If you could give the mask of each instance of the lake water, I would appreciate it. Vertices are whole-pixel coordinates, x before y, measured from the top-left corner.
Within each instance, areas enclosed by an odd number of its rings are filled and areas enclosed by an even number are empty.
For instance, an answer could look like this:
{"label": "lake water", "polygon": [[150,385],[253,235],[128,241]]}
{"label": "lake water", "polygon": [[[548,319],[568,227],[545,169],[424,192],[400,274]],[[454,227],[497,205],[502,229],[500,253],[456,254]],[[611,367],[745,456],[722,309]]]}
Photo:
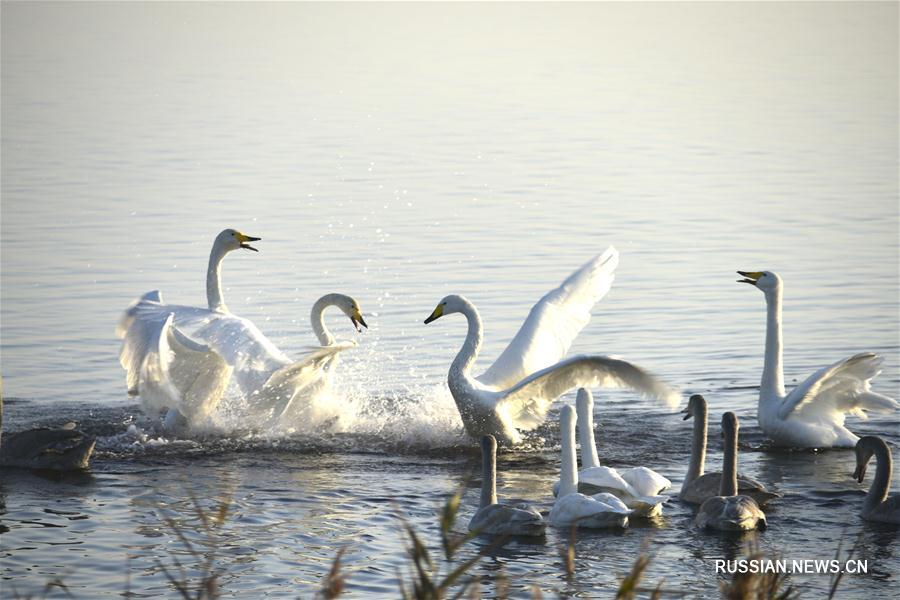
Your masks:
{"label": "lake water", "polygon": [[[486,326],[483,368],[500,352],[536,300],[582,263],[613,243],[622,253],[616,281],[571,351],[617,354],[646,367],[688,393],[704,393],[711,403],[711,434],[723,410],[735,410],[742,420],[741,469],[786,493],[768,511],[770,528],[754,537],[764,551],[791,559],[832,558],[841,542],[869,561],[869,575],[846,576],[839,587],[846,598],[900,596],[900,536],[895,528],[867,524],[857,516],[866,486],[852,481],[852,451],[790,452],[770,450],[754,418],[766,323],[761,293],[735,281],[735,270],[775,269],[785,280],[786,381],[791,386],[824,365],[865,349],[886,357],[875,390],[900,398],[900,302],[898,298],[898,7],[896,3],[480,4],[3,3],[2,12],[2,367],[7,431],[74,420],[99,439],[91,473],[61,477],[3,469],[0,491],[3,596],[37,593],[57,577],[78,597],[175,595],[157,560],[197,565],[170,526],[175,522],[197,539],[193,495],[205,509],[229,499],[229,516],[200,547],[200,556],[212,554],[225,597],[312,596],[341,547],[350,597],[397,597],[397,572],[407,573],[401,522],[409,522],[437,550],[437,512],[448,495],[465,485],[459,528],[478,504],[478,451],[465,436],[444,381],[466,330],[460,317],[421,325],[442,295],[460,292],[478,305]],[[342,317],[331,320],[338,337],[359,339],[339,367],[338,396],[353,417],[341,432],[283,437],[245,432],[230,411],[240,401],[230,392],[214,433],[163,440],[127,393],[113,329],[121,310],[140,293],[158,288],[171,303],[204,304],[204,272],[212,237],[227,226],[261,237],[260,254],[234,253],[225,261],[225,293],[231,310],[252,320],[290,355],[313,342],[307,316],[314,299],[333,290],[358,297],[371,329],[358,337]],[[476,539],[462,553],[488,550],[475,570],[490,595],[503,571],[516,597],[536,586],[547,596],[609,597],[642,548],[654,556],[644,581],[687,596],[718,597],[713,559],[740,556],[745,540],[698,533],[689,509],[673,499],[661,520],[619,533],[586,533],[576,541],[576,574],[566,577],[561,556],[568,534],[551,530],[542,544],[513,543],[499,551]],[[649,465],[680,485],[688,462],[690,422],[625,392],[597,392],[600,457],[610,465]],[[549,510],[559,464],[556,409],[525,450],[501,453],[499,491]],[[852,430],[900,443],[900,414],[849,421]],[[822,597],[828,575],[794,575],[790,582],[808,597]],[[717,441],[711,441],[710,468],[722,460]]]}

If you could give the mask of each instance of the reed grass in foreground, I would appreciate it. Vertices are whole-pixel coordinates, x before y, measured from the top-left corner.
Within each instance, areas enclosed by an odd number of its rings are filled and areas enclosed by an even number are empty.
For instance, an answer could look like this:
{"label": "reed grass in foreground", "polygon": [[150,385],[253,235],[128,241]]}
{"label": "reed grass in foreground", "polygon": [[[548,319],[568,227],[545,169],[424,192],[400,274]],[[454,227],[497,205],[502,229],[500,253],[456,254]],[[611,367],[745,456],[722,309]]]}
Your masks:
{"label": "reed grass in foreground", "polygon": [[[509,539],[497,538],[469,558],[459,559],[459,552],[478,532],[460,533],[454,530],[462,495],[461,489],[445,502],[439,517],[440,553],[435,555],[412,525],[406,522],[401,523],[407,557],[406,572],[398,572],[398,596],[406,600],[437,600],[482,597],[481,577],[472,571],[483,557],[507,543]],[[205,509],[191,493],[192,509],[200,525],[198,531],[159,513],[160,520],[171,532],[196,563],[188,568],[172,550],[166,562],[154,557],[154,564],[163,574],[178,597],[187,600],[213,600],[221,597],[219,580],[223,570],[216,568],[216,531],[226,524],[231,499],[223,499],[212,509]],[[725,600],[791,600],[800,596],[789,583],[789,575],[781,573],[736,573],[731,580],[720,582],[720,595]],[[642,583],[654,557],[643,549],[610,597],[619,600],[682,598],[692,596],[689,591],[663,588],[662,579],[655,586],[645,587]],[[314,597],[326,600],[334,600],[342,595],[351,576],[344,570],[343,557],[348,547],[341,547]],[[575,572],[577,529],[573,527],[561,558],[563,576],[570,581]],[[502,569],[492,577],[493,588],[490,598],[522,597],[522,590],[511,590],[509,580]],[[13,598],[47,598],[52,592],[61,592],[68,597],[74,597],[61,578],[48,581],[40,596],[21,596],[13,589]],[[767,558],[757,545],[750,544],[745,551],[745,560],[761,560]],[[832,575],[828,599],[834,598],[843,575]],[[543,599],[543,593],[537,585],[527,591],[533,599]],[[190,538],[199,534],[207,550],[201,552]],[[125,598],[137,596],[130,591],[130,582],[126,582]],[[847,559],[853,556],[857,548],[855,544],[848,552]],[[843,544],[839,544],[835,558],[840,557]]]}

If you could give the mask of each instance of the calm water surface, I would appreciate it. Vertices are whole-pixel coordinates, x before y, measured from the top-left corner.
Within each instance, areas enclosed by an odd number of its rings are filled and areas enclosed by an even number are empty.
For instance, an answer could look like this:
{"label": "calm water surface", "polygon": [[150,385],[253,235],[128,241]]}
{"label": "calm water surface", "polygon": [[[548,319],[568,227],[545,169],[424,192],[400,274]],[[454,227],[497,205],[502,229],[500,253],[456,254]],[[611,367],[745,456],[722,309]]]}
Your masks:
{"label": "calm water surface", "polygon": [[[869,562],[870,574],[843,579],[845,597],[900,596],[898,530],[864,523],[857,515],[865,488],[852,481],[852,452],[774,452],[755,424],[755,401],[762,364],[765,312],[760,292],[734,283],[734,270],[776,269],[785,280],[786,381],[793,385],[821,366],[866,349],[886,357],[876,390],[900,397],[898,302],[898,11],[896,3],[555,5],[85,4],[4,4],[2,8],[2,370],[8,431],[74,420],[100,438],[91,473],[60,477],[15,470],[0,473],[2,596],[36,593],[57,577],[78,597],[173,595],[157,560],[197,564],[170,527],[179,524],[214,561],[225,596],[311,596],[342,546],[350,596],[397,596],[396,573],[405,571],[403,519],[436,544],[438,509],[448,494],[464,486],[461,527],[476,508],[478,454],[465,436],[443,381],[466,328],[459,318],[421,325],[443,294],[463,293],[478,305],[486,325],[485,368],[511,338],[534,301],[584,261],[614,243],[622,255],[615,285],[572,350],[622,355],[711,402],[711,420],[730,408],[742,418],[741,469],[786,493],[768,512],[770,529],[752,537],[766,551],[790,559],[831,558],[841,540]],[[338,401],[346,403],[347,421],[334,432],[281,437],[245,430],[233,415],[241,400],[230,393],[212,431],[175,440],[161,437],[126,393],[113,326],[132,298],[157,287],[168,301],[201,305],[209,244],[224,226],[262,237],[259,254],[230,254],[224,276],[229,308],[254,321],[289,355],[312,343],[307,311],[318,296],[335,290],[358,297],[372,329],[358,337],[341,317],[332,329],[361,343],[340,365]],[[585,533],[577,542],[576,574],[565,577],[560,556],[567,534],[551,530],[542,543],[492,548],[476,569],[490,594],[502,570],[517,596],[537,585],[548,596],[608,597],[642,548],[654,555],[646,580],[679,595],[717,597],[713,559],[740,556],[746,540],[694,531],[690,509],[672,500],[662,519],[617,533]],[[611,465],[651,465],[679,486],[687,466],[690,422],[624,393],[602,392],[596,404],[601,459]],[[500,492],[548,509],[559,462],[555,410],[524,450],[500,454]],[[206,509],[228,500],[228,519],[206,539],[198,533],[193,497]],[[900,416],[851,421],[851,429],[900,443]],[[809,598],[828,589],[827,575],[801,575],[790,581]],[[722,459],[714,439],[709,466]],[[475,540],[463,556],[489,544]]]}

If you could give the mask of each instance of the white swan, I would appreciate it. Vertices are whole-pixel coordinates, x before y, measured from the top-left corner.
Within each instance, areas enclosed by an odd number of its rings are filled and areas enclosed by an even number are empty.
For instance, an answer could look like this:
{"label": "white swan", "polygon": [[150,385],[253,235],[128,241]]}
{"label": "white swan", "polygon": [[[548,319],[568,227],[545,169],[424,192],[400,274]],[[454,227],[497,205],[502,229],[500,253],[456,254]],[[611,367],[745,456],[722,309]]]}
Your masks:
{"label": "white swan", "polygon": [[866,520],[900,525],[900,494],[888,498],[888,492],[891,480],[892,468],[892,460],[890,448],[879,436],[865,436],[860,439],[855,447],[856,467],[853,477],[861,484],[864,479],[868,463],[874,454],[876,461],[875,478],[865,499],[861,513],[862,517]]}
{"label": "white swan", "polygon": [[570,405],[562,406],[560,417],[561,459],[561,472],[559,494],[549,514],[549,522],[556,527],[566,527],[575,526],[587,528],[622,528],[628,526],[628,516],[633,513],[618,497],[608,493],[601,493],[589,496],[578,492],[578,473],[576,469],[575,428],[575,412]]}
{"label": "white swan", "polygon": [[[630,508],[634,510],[633,517],[649,517],[661,514],[662,506],[669,498],[660,494],[671,486],[671,481],[646,467],[640,467],[617,469],[600,465],[594,437],[593,422],[593,397],[589,390],[580,387],[577,393],[576,403],[577,411],[577,427],[581,450],[581,460],[582,468],[578,474],[578,491],[588,495],[603,492],[610,493],[621,499]],[[554,485],[554,495],[557,495],[561,482]]]}
{"label": "white swan", "polygon": [[695,522],[698,527],[730,531],[743,531],[766,527],[766,517],[755,501],[750,496],[738,495],[737,480],[738,420],[733,412],[726,412],[722,419],[722,428],[724,444],[723,475],[718,496],[711,497],[702,503],[695,518]]}
{"label": "white swan", "polygon": [[[721,472],[704,472],[707,443],[707,421],[708,409],[706,399],[700,395],[692,395],[685,412],[684,421],[693,417],[692,446],[690,464],[679,495],[681,501],[692,504],[701,504],[706,500],[719,494],[722,476]],[[763,484],[738,472],[737,477],[737,494],[751,497],[762,507],[772,499],[782,497],[777,493],[768,491]]]}
{"label": "white swan", "polygon": [[202,341],[227,364],[233,368],[233,376],[248,404],[249,413],[263,425],[274,425],[288,419],[307,425],[316,423],[336,414],[334,410],[321,414],[325,407],[316,402],[330,387],[335,365],[341,351],[358,346],[355,341],[338,341],[324,323],[324,314],[327,308],[336,307],[348,317],[358,333],[366,325],[358,302],[346,294],[330,293],[318,299],[311,309],[312,329],[322,347],[313,347],[297,360],[293,360],[281,351],[249,320],[230,314],[211,320],[193,336]]}
{"label": "white swan", "polygon": [[522,441],[518,429],[531,430],[542,423],[553,400],[574,387],[628,387],[646,395],[661,399],[673,407],[680,400],[679,394],[651,375],[631,363],[603,356],[579,356],[556,362],[563,358],[577,335],[589,320],[591,307],[609,290],[618,256],[614,248],[609,248],[604,254],[590,261],[544,297],[534,306],[522,327],[494,364],[479,377],[473,377],[471,371],[482,344],[483,330],[480,316],[474,305],[460,295],[445,296],[426,320],[426,324],[448,314],[462,313],[469,323],[466,339],[449,370],[448,383],[467,432],[475,438],[490,434],[506,445]]}
{"label": "white swan", "polygon": [[120,363],[126,371],[127,390],[130,395],[140,395],[143,409],[150,414],[157,414],[162,410],[174,409],[169,415],[179,414],[192,421],[208,416],[217,405],[231,377],[231,367],[217,354],[209,352],[208,347],[191,339],[191,335],[217,317],[230,314],[224,301],[221,286],[221,262],[228,253],[240,249],[258,251],[249,244],[262,238],[252,237],[233,229],[226,229],[218,234],[211,249],[206,278],[207,308],[165,304],[159,291],[151,291],[131,304],[120,319],[116,329],[117,336],[123,340],[120,355]]}
{"label": "white swan", "polygon": [[469,522],[469,530],[478,534],[498,535],[539,536],[544,534],[546,525],[540,513],[532,507],[526,504],[511,505],[498,503],[496,491],[496,440],[492,435],[482,436],[481,444],[482,454],[482,483],[479,509]]}
{"label": "white swan", "polygon": [[881,358],[873,353],[860,353],[819,370],[789,393],[785,394],[782,361],[782,280],[777,274],[769,271],[753,272],[737,271],[744,278],[738,281],[754,285],[764,293],[767,306],[767,321],[765,359],[760,390],[757,419],[762,430],[779,445],[801,447],[853,447],[859,438],[843,426],[848,413],[865,418],[865,411],[890,412],[900,407],[896,400],[870,391],[870,381],[880,373]]}

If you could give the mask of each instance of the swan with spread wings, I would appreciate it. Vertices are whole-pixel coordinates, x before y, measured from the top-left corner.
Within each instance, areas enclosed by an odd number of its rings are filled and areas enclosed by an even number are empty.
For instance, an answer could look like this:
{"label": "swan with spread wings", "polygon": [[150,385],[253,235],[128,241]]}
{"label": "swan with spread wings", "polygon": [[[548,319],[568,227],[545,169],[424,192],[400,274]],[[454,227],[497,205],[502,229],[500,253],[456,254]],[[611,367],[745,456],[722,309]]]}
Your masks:
{"label": "swan with spread wings", "polygon": [[679,403],[680,394],[644,370],[626,361],[598,355],[585,355],[564,359],[569,347],[590,319],[592,307],[610,290],[618,260],[618,252],[612,246],[569,276],[561,285],[548,293],[532,308],[527,319],[512,341],[492,366],[477,378],[471,372],[483,341],[482,321],[476,307],[463,296],[450,295],[441,300],[425,323],[429,323],[448,314],[461,313],[468,319],[468,334],[449,371],[448,383],[466,430],[474,439],[490,434],[506,445],[521,443],[520,430],[532,430],[543,422],[553,401],[566,392],[576,387],[624,387],[661,400],[673,407]]}
{"label": "swan with spread wings", "polygon": [[327,307],[336,306],[350,318],[355,328],[366,325],[356,300],[343,294],[327,294],[314,304],[312,314],[313,329],[322,347],[310,347],[299,360],[292,360],[268,339],[252,321],[233,314],[226,306],[221,289],[221,263],[227,253],[241,248],[256,251],[249,243],[260,239],[227,228],[218,235],[212,247],[207,274],[207,308],[166,304],[158,291],[152,291],[132,303],[119,321],[116,334],[123,340],[119,359],[125,371],[129,394],[140,396],[143,409],[151,415],[167,410],[166,425],[199,424],[215,411],[232,376],[254,412],[274,417],[298,410],[297,398],[310,396],[327,385],[339,352],[357,346],[353,341],[338,342],[324,324],[323,313]]}
{"label": "swan with spread wings", "polygon": [[744,278],[738,281],[755,286],[764,293],[767,307],[767,322],[764,363],[759,394],[757,418],[761,429],[779,445],[809,448],[838,447],[854,447],[860,439],[844,426],[846,416],[851,415],[866,418],[866,411],[888,413],[897,410],[900,406],[896,400],[871,391],[871,382],[881,371],[882,358],[871,352],[859,353],[820,369],[788,393],[785,392],[782,359],[782,279],[778,274],[769,271],[751,272],[737,271]]}

